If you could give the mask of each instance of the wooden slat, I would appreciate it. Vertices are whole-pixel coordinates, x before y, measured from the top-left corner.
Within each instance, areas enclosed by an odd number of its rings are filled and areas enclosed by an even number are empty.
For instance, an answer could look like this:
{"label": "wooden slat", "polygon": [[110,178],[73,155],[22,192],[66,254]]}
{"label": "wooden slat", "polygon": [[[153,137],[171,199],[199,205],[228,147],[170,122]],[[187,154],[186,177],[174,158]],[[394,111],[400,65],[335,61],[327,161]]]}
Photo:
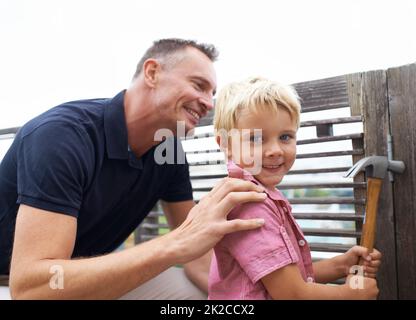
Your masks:
{"label": "wooden slat", "polygon": [[188,161],[189,166],[199,166],[216,165],[223,165],[226,163],[222,160],[215,160],[211,161],[202,161],[190,162]]}
{"label": "wooden slat", "polygon": [[[306,139],[300,140],[297,141],[297,145],[301,145],[318,143],[327,142],[339,141],[355,139],[359,139],[363,138],[363,133],[354,133],[356,134],[351,134],[332,136],[328,136],[310,139]],[[214,134],[210,134],[204,133],[206,134],[197,135],[193,138],[196,139],[205,138],[214,136],[212,135]],[[217,150],[216,152],[220,151],[219,147],[211,150]],[[190,151],[189,151],[185,153],[194,153]],[[190,140],[194,140],[192,139],[187,139]]]}
{"label": "wooden slat", "polygon": [[312,242],[308,244],[310,245],[309,246],[311,250],[311,251],[330,252],[338,252],[343,253],[347,251],[351,248],[352,245],[347,245],[328,243],[317,243]]}
{"label": "wooden slat", "polygon": [[329,168],[325,168],[309,169],[305,169],[291,170],[286,174],[291,175],[309,174],[324,173],[331,173],[342,172],[346,172],[351,168],[349,167],[333,167]]}
{"label": "wooden slat", "polygon": [[366,183],[352,183],[349,182],[345,183],[287,183],[279,184],[278,189],[284,190],[287,189],[307,189],[311,188],[311,189],[332,188],[364,188],[366,187]]}
{"label": "wooden slat", "polygon": [[310,139],[299,140],[297,141],[297,145],[301,145],[318,143],[327,142],[339,141],[355,139],[362,139],[364,134],[360,133],[356,133],[358,134],[352,134],[333,136],[329,136],[316,138]]}
{"label": "wooden slat", "polygon": [[[313,144],[327,142],[342,141],[356,139],[360,139],[364,136],[361,132],[356,134],[352,134],[335,136],[331,136],[315,138],[311,139],[299,140],[297,141],[297,145]],[[201,150],[195,151],[187,151],[186,154],[205,154],[218,153],[223,152],[218,148],[214,148],[212,149]]]}
{"label": "wooden slat", "polygon": [[[358,214],[352,213],[318,212],[292,212],[293,216],[297,219],[312,220],[322,220],[345,221],[356,221],[363,220],[364,216]],[[162,211],[153,211],[148,214],[147,218],[148,217],[160,217],[165,215]]]}
{"label": "wooden slat", "polygon": [[14,127],[10,128],[0,129],[0,135],[10,134],[14,134],[17,133],[17,132],[20,127]]}
{"label": "wooden slat", "polygon": [[197,139],[201,139],[214,137],[214,133],[212,132],[205,132],[207,133],[202,133],[191,135],[193,136],[186,137],[186,139],[181,138],[181,140],[185,140],[185,141]]}
{"label": "wooden slat", "polygon": [[[298,154],[296,155],[296,159],[318,158],[327,157],[343,156],[352,155],[363,154],[364,152],[361,148],[356,150],[337,151],[327,152],[312,153]],[[188,161],[189,165],[193,166],[216,165],[225,164],[224,160],[211,160],[209,161],[193,161],[195,162]]]}
{"label": "wooden slat", "polygon": [[309,220],[323,220],[344,221],[361,221],[364,219],[364,215],[361,215],[353,213],[339,213],[317,212],[292,212],[292,215],[296,218],[294,219]]}
{"label": "wooden slat", "polygon": [[[348,101],[345,77],[341,76],[298,83],[293,85],[301,99],[302,108],[302,112],[306,112],[315,111],[320,107],[327,107],[327,109],[337,108],[336,107],[348,105]],[[318,109],[319,111],[324,109]]]}
{"label": "wooden slat", "polygon": [[158,230],[160,228],[169,228],[169,225],[164,223],[148,223],[146,222],[141,224],[141,227],[145,229],[156,229]]}
{"label": "wooden slat", "polygon": [[210,154],[223,152],[218,148],[216,148],[214,149],[201,150],[195,151],[188,151],[185,153],[191,155],[200,154]]}
{"label": "wooden slat", "polygon": [[192,175],[190,176],[191,180],[209,179],[219,179],[229,176],[226,174],[211,174],[213,175],[207,174],[201,174],[199,175]]}
{"label": "wooden slat", "polygon": [[[351,197],[315,197],[317,198],[311,197],[307,197],[303,198],[289,198],[288,201],[292,204],[357,204],[355,203],[361,204],[365,204],[365,199],[355,199]],[[194,200],[197,204],[200,200]]]}
{"label": "wooden slat", "polygon": [[[349,250],[352,246],[353,245],[348,245],[329,243],[318,243],[310,242],[312,243],[308,243],[311,250],[311,251],[332,252],[345,252]],[[145,241],[153,239],[159,236],[160,235],[156,235],[144,234],[141,237],[143,241]],[[334,237],[334,234],[330,236]],[[348,236],[343,236],[346,237]]]}
{"label": "wooden slat", "polygon": [[344,101],[339,101],[341,102],[330,104],[326,104],[313,107],[310,107],[306,109],[302,107],[302,113],[312,112],[319,111],[327,110],[332,109],[337,109],[349,107]]}
{"label": "wooden slat", "polygon": [[[296,155],[296,159],[314,158],[323,157],[341,156],[350,155],[360,155],[365,153],[362,149],[357,149],[357,150],[335,151],[324,152],[316,153],[310,153],[298,154]],[[208,154],[221,153],[220,149],[212,149],[212,150],[190,151],[186,153],[189,154],[193,154],[191,155],[202,154]],[[188,163],[194,165],[197,163],[202,163],[200,162],[196,162],[190,163],[192,162]],[[213,163],[216,164],[218,163]]]}
{"label": "wooden slat", "polygon": [[158,237],[159,235],[158,233],[158,235],[142,234],[141,236],[141,240],[143,241],[147,241]]}
{"label": "wooden slat", "polygon": [[164,215],[163,211],[154,211],[150,212],[147,216],[148,217],[157,217],[164,216]]}
{"label": "wooden slat", "polygon": [[[282,190],[295,189],[319,189],[326,188],[324,189],[335,188],[364,188],[366,187],[366,183],[307,183],[297,184],[291,183],[293,184],[279,184],[278,189]],[[204,186],[206,187],[193,187],[193,191],[202,192],[209,191],[211,190],[213,186],[209,187]]]}
{"label": "wooden slat", "polygon": [[[416,63],[396,68],[387,71],[388,96],[393,142],[393,159],[403,161],[406,166],[405,173],[394,175],[393,193],[394,197],[392,202],[388,192],[393,185],[384,181],[379,206],[377,229],[378,234],[376,244],[383,247],[385,252],[392,256],[394,252],[394,240],[396,245],[397,251],[398,299],[416,299],[416,180],[416,75]],[[387,209],[394,203],[394,217]],[[386,284],[393,285],[393,279]],[[386,259],[386,253],[383,257],[384,264]],[[392,278],[395,273],[390,273]],[[394,239],[394,229],[396,233]]]}
{"label": "wooden slat", "polygon": [[349,117],[345,117],[328,119],[320,120],[316,120],[306,121],[301,123],[300,127],[304,127],[320,125],[325,124],[340,124],[351,123],[362,122],[362,117],[360,116],[353,116]]}
{"label": "wooden slat", "polygon": [[[306,169],[292,170],[291,170],[286,174],[289,175],[295,175],[312,174],[321,173],[319,174],[327,173],[331,173],[346,172],[351,168],[349,167],[333,167],[331,168]],[[223,173],[225,174],[193,174],[191,175],[191,179],[214,179],[223,178],[227,176],[227,174]]]}
{"label": "wooden slat", "polygon": [[362,154],[365,152],[361,149],[356,149],[358,150],[337,151],[327,152],[311,153],[299,154],[296,155],[296,159],[316,158],[325,157],[342,156],[351,155]]}
{"label": "wooden slat", "polygon": [[359,203],[363,204],[365,203],[365,199],[355,199],[352,197],[324,197],[308,198],[304,197],[306,198],[294,198],[288,199],[291,204],[352,204]]}
{"label": "wooden slat", "polygon": [[313,236],[334,237],[359,237],[360,233],[354,230],[340,229],[335,229],[315,228],[302,228],[303,231],[306,236]]}
{"label": "wooden slat", "polygon": [[[346,76],[348,91],[349,101],[351,112],[351,116],[355,116],[362,115],[365,123],[365,116],[361,114],[364,107],[362,98],[367,94],[362,86],[362,73],[358,73]],[[353,139],[352,144],[353,149],[364,149],[364,139]],[[355,198],[362,198],[366,197],[366,190],[360,189],[354,189],[353,194]],[[361,172],[353,178],[354,182],[365,182],[364,172]],[[360,204],[354,204],[354,211],[357,213],[363,213],[365,210],[364,205]],[[358,154],[352,156],[353,164],[357,163],[360,159],[364,158],[365,154]],[[361,232],[362,229],[362,221],[357,221],[356,225],[356,229]]]}

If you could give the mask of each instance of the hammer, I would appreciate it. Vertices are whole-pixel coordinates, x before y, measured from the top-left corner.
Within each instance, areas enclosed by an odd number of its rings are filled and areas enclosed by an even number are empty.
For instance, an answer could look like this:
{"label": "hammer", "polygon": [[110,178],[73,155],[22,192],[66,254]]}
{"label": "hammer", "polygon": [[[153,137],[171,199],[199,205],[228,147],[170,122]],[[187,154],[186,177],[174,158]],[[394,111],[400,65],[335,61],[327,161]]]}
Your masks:
{"label": "hammer", "polygon": [[371,253],[374,247],[376,227],[376,222],[378,201],[383,180],[388,170],[395,173],[402,173],[405,169],[405,164],[401,161],[388,160],[388,158],[384,156],[369,156],[371,157],[366,157],[357,162],[343,177],[354,177],[361,171],[365,170],[367,181],[367,193],[366,204],[361,241],[360,245],[367,248]]}

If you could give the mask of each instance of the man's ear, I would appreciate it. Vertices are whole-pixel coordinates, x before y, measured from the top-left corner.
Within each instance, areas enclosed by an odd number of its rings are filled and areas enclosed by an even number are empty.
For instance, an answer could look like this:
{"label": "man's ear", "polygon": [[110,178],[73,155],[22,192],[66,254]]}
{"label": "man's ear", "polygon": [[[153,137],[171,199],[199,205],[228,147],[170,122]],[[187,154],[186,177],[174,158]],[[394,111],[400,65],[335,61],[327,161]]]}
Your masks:
{"label": "man's ear", "polygon": [[143,66],[143,70],[144,78],[146,84],[153,88],[156,86],[158,80],[159,72],[161,68],[160,63],[155,59],[148,59],[144,62]]}

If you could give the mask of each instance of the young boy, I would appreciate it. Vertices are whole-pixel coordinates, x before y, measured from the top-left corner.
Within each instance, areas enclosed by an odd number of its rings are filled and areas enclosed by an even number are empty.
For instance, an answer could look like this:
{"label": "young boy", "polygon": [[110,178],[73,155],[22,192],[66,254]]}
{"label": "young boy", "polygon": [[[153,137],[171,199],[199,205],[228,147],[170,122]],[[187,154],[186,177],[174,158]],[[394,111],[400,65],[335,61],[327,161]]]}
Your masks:
{"label": "young boy", "polygon": [[[291,207],[287,200],[276,187],[291,168],[296,158],[296,133],[299,127],[300,105],[297,95],[293,89],[265,79],[255,78],[228,85],[219,93],[215,109],[214,125],[217,142],[227,156],[229,176],[249,180],[264,187],[268,198],[261,203],[248,203],[237,206],[228,215],[229,219],[263,218],[265,222],[264,226],[255,230],[234,233],[225,236],[214,249],[209,278],[209,299],[373,299],[377,297],[378,291],[375,276],[381,261],[381,254],[376,250],[369,254],[365,248],[356,245],[346,253],[327,260],[312,263],[310,250],[303,233],[291,214]],[[351,267],[357,264],[360,257],[364,259],[363,271],[366,275],[353,285],[349,283]],[[348,275],[346,284],[337,286],[324,284]]]}

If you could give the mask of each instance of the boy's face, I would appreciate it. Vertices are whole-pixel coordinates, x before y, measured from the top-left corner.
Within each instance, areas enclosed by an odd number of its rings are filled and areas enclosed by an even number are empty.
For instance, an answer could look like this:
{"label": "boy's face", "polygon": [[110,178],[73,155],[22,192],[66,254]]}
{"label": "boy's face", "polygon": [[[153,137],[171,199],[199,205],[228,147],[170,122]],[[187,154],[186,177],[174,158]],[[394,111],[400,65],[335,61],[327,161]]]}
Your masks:
{"label": "boy's face", "polygon": [[[236,152],[234,142],[229,146],[229,155],[236,164],[252,173],[266,188],[273,188],[280,183],[283,178],[291,168],[296,158],[296,134],[297,128],[296,124],[285,109],[279,108],[276,113],[269,111],[261,111],[256,114],[250,112],[246,110],[241,113],[237,122],[237,127],[241,141],[239,152]],[[234,137],[230,140],[234,141]]]}

